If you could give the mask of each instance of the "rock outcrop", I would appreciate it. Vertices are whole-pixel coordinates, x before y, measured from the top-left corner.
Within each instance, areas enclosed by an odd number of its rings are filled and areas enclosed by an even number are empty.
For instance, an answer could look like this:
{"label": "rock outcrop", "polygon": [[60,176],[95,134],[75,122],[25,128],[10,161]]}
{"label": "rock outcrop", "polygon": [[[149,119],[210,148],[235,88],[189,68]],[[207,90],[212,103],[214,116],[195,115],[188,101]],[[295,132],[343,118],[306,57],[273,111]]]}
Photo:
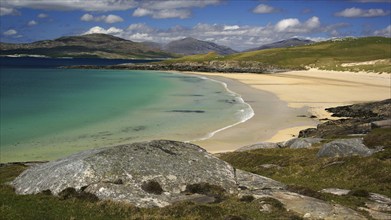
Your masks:
{"label": "rock outcrop", "polygon": [[234,151],[240,152],[259,149],[282,148],[291,148],[295,149],[304,148],[309,148],[316,144],[320,143],[323,139],[321,138],[294,138],[287,141],[279,142],[275,143],[271,142],[262,142],[255,144],[242,147]]}
{"label": "rock outcrop", "polygon": [[172,62],[164,62],[141,64],[123,64],[119,65],[99,66],[92,66],[86,65],[66,67],[63,68],[90,69],[111,69],[134,70],[147,70],[170,71],[179,71],[200,72],[204,72],[239,73],[273,73],[287,71],[291,69],[285,69],[255,61],[234,61],[236,60],[222,61],[213,60],[211,61],[207,61],[197,62],[189,61],[170,63]]}
{"label": "rock outcrop", "polygon": [[238,152],[249,151],[249,150],[264,149],[277,148],[282,147],[278,144],[280,143],[264,142],[260,142],[262,143],[259,143],[242,147],[234,151]]}
{"label": "rock outcrop", "polygon": [[[125,201],[140,207],[151,207],[155,206],[162,207],[170,204],[175,201],[187,200],[186,192],[189,186],[206,183],[211,186],[216,186],[228,193],[236,193],[241,186],[247,189],[253,188],[260,189],[283,189],[284,185],[271,179],[243,171],[235,170],[232,166],[208,153],[203,149],[195,145],[181,142],[160,140],[156,141],[137,143],[84,151],[59,160],[32,167],[24,172],[12,182],[17,194],[34,194],[49,190],[52,194],[57,195],[70,188],[95,195],[100,199],[106,200]],[[189,195],[189,199],[194,198]]]}
{"label": "rock outcrop", "polygon": [[317,154],[318,157],[339,157],[360,156],[371,156],[375,151],[375,150],[367,148],[363,143],[363,139],[361,138],[355,138],[351,139],[340,139],[324,144]]}
{"label": "rock outcrop", "polygon": [[375,128],[382,128],[391,127],[391,110],[391,99],[381,101],[361,104],[350,105],[332,108],[325,109],[333,114],[333,116],[340,117],[347,117],[345,118],[326,122],[318,125],[317,128],[311,128],[300,131],[299,137],[309,137],[328,138],[332,138],[339,137],[344,135],[359,134],[366,134]]}
{"label": "rock outcrop", "polygon": [[279,144],[283,147],[296,149],[303,148],[308,148],[312,147],[313,144],[317,144],[321,142],[324,139],[320,138],[294,138]]}
{"label": "rock outcrop", "polygon": [[285,185],[269,178],[233,168],[232,166],[208,153],[204,149],[192,144],[174,141],[158,140],[84,151],[58,160],[33,166],[24,172],[11,183],[14,187],[17,194],[24,194],[51,193],[62,198],[69,198],[83,196],[95,201],[96,199],[128,202],[138,207],[163,207],[179,201],[190,201],[196,203],[210,203],[217,202],[227,194],[260,198],[270,197],[279,200],[286,208],[306,217],[317,218],[353,219],[364,219],[360,214],[351,209],[339,205],[335,206],[320,200],[287,191]]}

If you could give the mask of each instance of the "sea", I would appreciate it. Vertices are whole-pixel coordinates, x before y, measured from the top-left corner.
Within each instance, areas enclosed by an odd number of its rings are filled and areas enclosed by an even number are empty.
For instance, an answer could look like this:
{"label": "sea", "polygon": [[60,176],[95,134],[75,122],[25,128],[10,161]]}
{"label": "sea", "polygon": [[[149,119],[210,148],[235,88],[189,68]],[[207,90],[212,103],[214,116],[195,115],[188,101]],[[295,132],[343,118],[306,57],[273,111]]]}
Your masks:
{"label": "sea", "polygon": [[193,141],[211,138],[215,133],[247,120],[254,115],[251,106],[244,102],[240,95],[230,91],[224,83],[203,77],[174,73],[154,71],[118,70],[67,69],[60,67],[72,65],[109,65],[125,63],[135,63],[150,62],[155,60],[124,60],[75,58],[71,59],[57,59],[34,57],[0,57],[0,162],[54,160],[87,149],[157,139],[166,139],[182,141]]}

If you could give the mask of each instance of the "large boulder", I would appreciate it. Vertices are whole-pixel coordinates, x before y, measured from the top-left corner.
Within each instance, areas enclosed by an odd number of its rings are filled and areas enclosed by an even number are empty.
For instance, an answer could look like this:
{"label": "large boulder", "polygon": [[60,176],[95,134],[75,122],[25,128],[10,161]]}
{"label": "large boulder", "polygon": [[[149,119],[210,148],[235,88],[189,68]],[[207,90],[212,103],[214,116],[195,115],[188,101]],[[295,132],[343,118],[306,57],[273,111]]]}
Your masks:
{"label": "large boulder", "polygon": [[363,143],[363,139],[361,138],[355,138],[351,139],[340,139],[324,144],[317,154],[318,157],[339,157],[360,156],[371,156],[375,151],[375,150],[367,148]]}
{"label": "large boulder", "polygon": [[296,149],[301,148],[310,148],[314,144],[320,143],[323,139],[321,138],[294,138],[280,144],[283,147]]}
{"label": "large boulder", "polygon": [[67,188],[72,188],[95,194],[99,198],[130,202],[138,206],[161,206],[168,205],[173,194],[178,194],[186,190],[188,185],[204,182],[221,187],[229,192],[236,189],[236,185],[234,169],[227,163],[214,157],[198,146],[186,143],[171,141],[153,141],[85,151],[65,158],[28,169],[12,182],[17,194],[35,194],[47,190],[56,195]]}
{"label": "large boulder", "polygon": [[260,142],[255,144],[242,147],[234,151],[239,152],[248,151],[252,150],[261,149],[265,149],[278,148],[280,147],[279,143],[265,142]]}
{"label": "large boulder", "polygon": [[160,140],[156,141],[138,143],[98,149],[89,150],[72,155],[62,159],[31,167],[15,179],[12,183],[17,194],[34,194],[49,190],[55,195],[61,195],[68,191],[74,191],[93,194],[100,199],[106,200],[125,201],[140,207],[166,206],[176,201],[185,201],[189,187],[195,188],[216,186],[228,193],[236,193],[239,186],[243,185],[248,188],[253,188],[250,180],[254,180],[257,188],[279,189],[285,186],[276,181],[243,171],[237,171],[232,166],[208,153],[203,149],[195,145],[181,142]]}

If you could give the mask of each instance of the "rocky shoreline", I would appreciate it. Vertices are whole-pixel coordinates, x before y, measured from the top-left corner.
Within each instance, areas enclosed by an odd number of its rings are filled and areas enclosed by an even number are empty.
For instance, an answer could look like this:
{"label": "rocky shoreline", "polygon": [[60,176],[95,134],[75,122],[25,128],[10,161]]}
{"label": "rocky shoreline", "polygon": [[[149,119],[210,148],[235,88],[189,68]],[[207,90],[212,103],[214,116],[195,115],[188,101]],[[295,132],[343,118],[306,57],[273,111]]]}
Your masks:
{"label": "rocky shoreline", "polygon": [[177,71],[200,72],[208,72],[231,73],[273,73],[284,72],[289,71],[294,69],[286,69],[264,64],[260,62],[252,61],[215,61],[193,62],[188,61],[186,62],[178,62],[174,63],[166,62],[151,63],[145,64],[124,64],[118,65],[100,66],[88,65],[68,66],[62,68],[81,69],[105,69],[128,70],[145,70],[168,71]]}

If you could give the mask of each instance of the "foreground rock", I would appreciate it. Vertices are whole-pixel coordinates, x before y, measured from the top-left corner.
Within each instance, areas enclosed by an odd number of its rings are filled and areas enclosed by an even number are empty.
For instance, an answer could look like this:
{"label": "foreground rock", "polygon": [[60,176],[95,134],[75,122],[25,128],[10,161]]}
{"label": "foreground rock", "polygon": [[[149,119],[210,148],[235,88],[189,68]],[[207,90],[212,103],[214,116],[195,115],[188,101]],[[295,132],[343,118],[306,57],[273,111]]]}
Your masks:
{"label": "foreground rock", "polygon": [[84,151],[59,160],[34,166],[25,171],[12,182],[16,193],[23,194],[51,193],[62,198],[84,196],[94,199],[110,200],[127,202],[139,207],[163,207],[181,201],[190,201],[196,203],[208,203],[219,202],[227,194],[240,196],[249,195],[256,198],[269,197],[279,200],[286,208],[303,216],[314,218],[324,217],[329,218],[331,215],[337,219],[364,219],[356,211],[340,206],[334,206],[324,201],[294,193],[285,190],[285,185],[269,178],[233,168],[232,166],[208,153],[204,149],[192,144],[173,141],[159,140]]}
{"label": "foreground rock", "polygon": [[[98,149],[90,150],[75,154],[65,158],[30,168],[23,173],[12,182],[17,194],[34,194],[49,190],[56,195],[67,189],[71,188],[96,195],[100,199],[106,199],[129,202],[139,207],[164,206],[169,205],[172,201],[184,200],[186,196],[184,192],[194,184],[206,183],[210,185],[217,186],[230,193],[235,193],[242,181],[249,189],[249,180],[253,180],[256,175],[242,171],[238,172],[232,166],[208,153],[203,149],[195,145],[179,142],[162,140]],[[267,178],[262,178],[257,182],[257,187],[273,188],[280,189],[285,185]]]}
{"label": "foreground rock", "polygon": [[363,143],[363,139],[361,138],[354,138],[352,139],[339,139],[328,143],[323,145],[319,152],[317,154],[318,157],[339,157],[360,156],[371,156],[374,152],[375,154],[375,150],[367,148]]}

